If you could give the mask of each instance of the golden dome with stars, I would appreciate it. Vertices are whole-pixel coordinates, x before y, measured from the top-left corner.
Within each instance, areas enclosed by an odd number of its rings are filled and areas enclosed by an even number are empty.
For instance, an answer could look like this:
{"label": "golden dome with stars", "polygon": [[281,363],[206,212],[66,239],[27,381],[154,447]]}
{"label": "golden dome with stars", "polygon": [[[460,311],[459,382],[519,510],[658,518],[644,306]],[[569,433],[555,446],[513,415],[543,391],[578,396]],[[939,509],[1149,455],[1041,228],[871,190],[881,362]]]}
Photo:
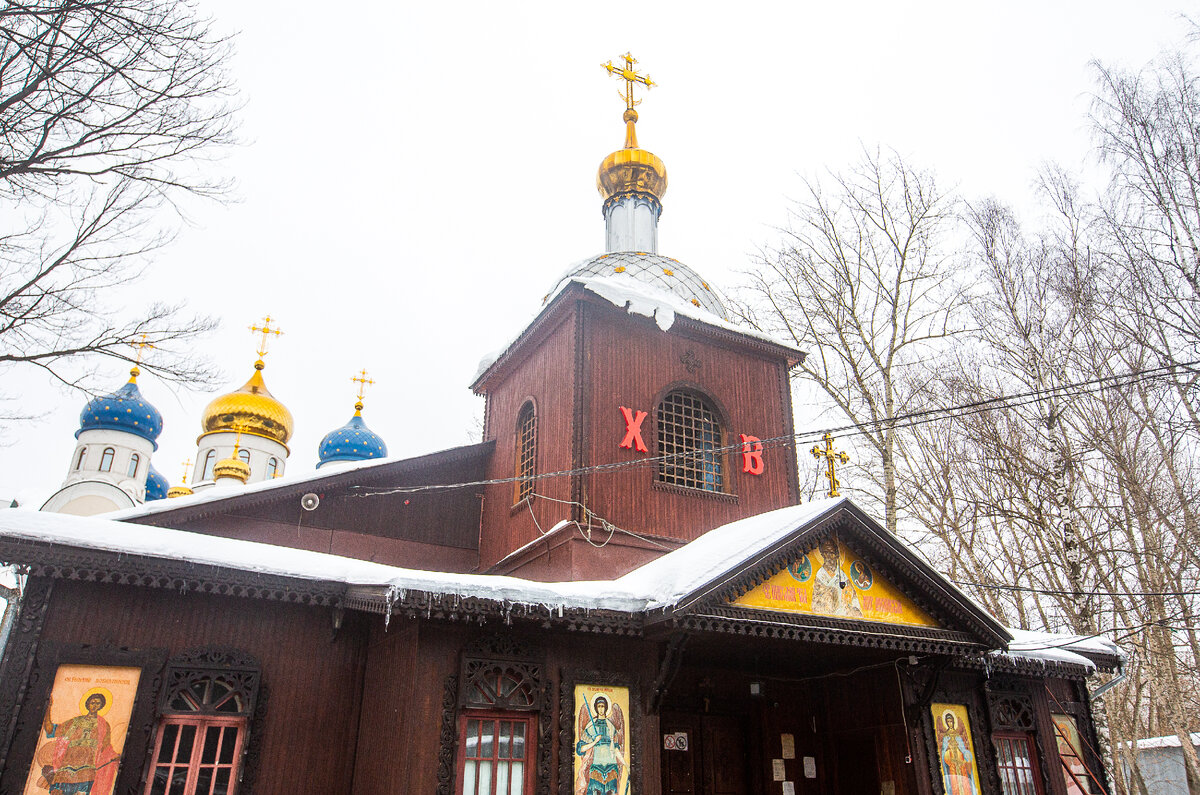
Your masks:
{"label": "golden dome with stars", "polygon": [[242,388],[213,399],[204,410],[202,417],[203,436],[219,432],[236,432],[271,439],[285,445],[293,434],[294,424],[291,412],[268,391],[261,373],[265,365],[260,358],[255,364],[255,372]]}

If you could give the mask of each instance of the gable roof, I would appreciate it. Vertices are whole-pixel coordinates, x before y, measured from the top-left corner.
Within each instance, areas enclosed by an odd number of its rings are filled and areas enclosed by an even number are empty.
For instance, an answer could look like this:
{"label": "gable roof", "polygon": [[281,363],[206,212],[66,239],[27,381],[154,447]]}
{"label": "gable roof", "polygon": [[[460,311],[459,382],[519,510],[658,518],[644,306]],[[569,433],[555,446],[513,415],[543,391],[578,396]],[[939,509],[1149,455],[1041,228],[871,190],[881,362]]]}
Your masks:
{"label": "gable roof", "polygon": [[864,622],[831,618],[784,616],[730,607],[729,603],[786,567],[791,560],[816,546],[822,538],[836,532],[846,544],[867,559],[929,614],[941,620],[945,629],[899,628],[888,624],[889,632],[943,640],[959,644],[974,643],[986,648],[1002,648],[1013,638],[1005,627],[898,538],[890,534],[846,497],[771,511],[717,528],[682,548],[649,563],[615,581],[624,588],[648,595],[648,621],[676,621],[695,616],[741,623],[777,623],[781,619],[800,625],[818,625],[827,631],[861,635]]}

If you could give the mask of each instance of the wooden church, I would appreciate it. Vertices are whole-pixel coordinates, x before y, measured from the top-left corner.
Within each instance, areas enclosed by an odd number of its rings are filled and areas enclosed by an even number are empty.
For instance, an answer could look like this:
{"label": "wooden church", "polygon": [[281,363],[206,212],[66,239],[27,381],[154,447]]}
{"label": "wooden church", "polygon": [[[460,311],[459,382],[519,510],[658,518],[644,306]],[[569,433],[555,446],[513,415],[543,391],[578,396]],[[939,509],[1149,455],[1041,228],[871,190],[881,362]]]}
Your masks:
{"label": "wooden church", "polygon": [[[0,511],[0,558],[27,573],[24,597],[0,666],[0,793],[110,795],[388,794],[467,795],[917,795],[1102,793],[1108,791],[1087,677],[1119,668],[1122,653],[1104,639],[1038,635],[1007,629],[848,499],[800,503],[789,371],[805,353],[731,322],[720,295],[690,267],[655,252],[667,171],[659,158],[638,146],[632,86],[644,81],[630,60],[609,69],[627,81],[626,142],[600,164],[608,252],[570,268],[525,331],[481,371],[471,388],[486,398],[484,442],[411,459],[362,459],[229,489],[219,483],[260,466],[236,453],[212,466],[210,487],[95,518],[15,510]],[[226,402],[229,426],[286,450],[281,415],[262,401]]]}

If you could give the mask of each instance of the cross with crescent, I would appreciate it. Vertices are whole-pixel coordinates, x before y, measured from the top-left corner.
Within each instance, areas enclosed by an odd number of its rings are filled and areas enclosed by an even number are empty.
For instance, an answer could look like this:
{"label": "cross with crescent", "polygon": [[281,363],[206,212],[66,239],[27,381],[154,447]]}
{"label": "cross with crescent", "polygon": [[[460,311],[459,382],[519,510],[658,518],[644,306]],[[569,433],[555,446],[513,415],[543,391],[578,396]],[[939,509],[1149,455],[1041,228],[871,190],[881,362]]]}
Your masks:
{"label": "cross with crescent", "polygon": [[261,338],[257,352],[260,358],[266,355],[268,347],[268,339],[269,335],[280,336],[283,332],[277,328],[271,328],[270,323],[274,320],[268,315],[264,317],[262,326],[252,326],[248,328],[252,333],[261,334]]}
{"label": "cross with crescent", "polygon": [[840,497],[839,489],[840,483],[836,476],[835,461],[844,464],[849,462],[849,456],[844,452],[833,452],[833,436],[827,432],[824,436],[824,450],[817,444],[812,449],[812,455],[818,459],[825,458],[827,463],[827,471],[826,475],[830,484],[829,497]]}
{"label": "cross with crescent", "polygon": [[634,100],[633,87],[635,83],[640,83],[650,88],[656,85],[647,74],[639,74],[633,67],[639,62],[628,52],[622,56],[625,62],[625,66],[614,65],[611,60],[601,65],[611,74],[615,75],[626,83],[624,90],[620,95],[627,105],[627,109],[632,110],[634,106],[640,104],[642,100]]}
{"label": "cross with crescent", "polygon": [[374,380],[367,378],[367,371],[363,369],[350,380],[359,384],[357,399],[360,404],[363,400],[367,386],[375,383]]}

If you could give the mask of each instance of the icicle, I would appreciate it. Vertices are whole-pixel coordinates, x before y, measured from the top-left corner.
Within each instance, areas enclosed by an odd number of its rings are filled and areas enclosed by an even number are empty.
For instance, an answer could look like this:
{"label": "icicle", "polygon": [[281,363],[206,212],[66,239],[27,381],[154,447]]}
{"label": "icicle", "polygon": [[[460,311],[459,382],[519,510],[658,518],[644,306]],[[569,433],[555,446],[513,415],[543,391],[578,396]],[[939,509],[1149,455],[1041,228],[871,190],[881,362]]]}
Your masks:
{"label": "icicle", "polygon": [[385,595],[385,612],[384,616],[385,626],[385,633],[388,631],[392,610],[397,598],[397,590],[394,586],[389,586]]}

